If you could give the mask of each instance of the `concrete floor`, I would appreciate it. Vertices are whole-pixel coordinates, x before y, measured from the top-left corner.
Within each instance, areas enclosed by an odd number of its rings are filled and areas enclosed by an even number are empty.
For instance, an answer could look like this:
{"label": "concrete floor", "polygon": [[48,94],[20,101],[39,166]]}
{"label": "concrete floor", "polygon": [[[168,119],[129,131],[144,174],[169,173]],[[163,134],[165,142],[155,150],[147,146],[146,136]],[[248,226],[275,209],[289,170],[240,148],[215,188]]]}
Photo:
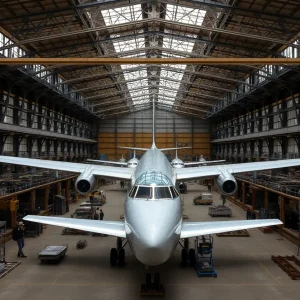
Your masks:
{"label": "concrete floor", "polygon": [[[126,267],[111,267],[109,263],[110,248],[115,246],[116,238],[110,237],[75,236],[61,235],[62,228],[58,227],[48,226],[40,237],[26,239],[24,252],[28,255],[18,267],[0,280],[0,300],[29,299],[55,300],[78,299],[140,299],[140,284],[144,281],[145,272],[144,268],[132,255],[130,249],[126,246]],[[271,259],[271,255],[296,255],[297,247],[276,233],[270,234],[263,234],[259,229],[252,229],[249,237],[220,237],[214,236],[214,266],[218,274],[218,278],[203,277],[198,279],[196,271],[189,267],[181,268],[180,263],[181,248],[178,247],[168,262],[161,266],[151,269],[152,273],[159,271],[166,290],[165,299],[223,299],[262,299],[266,300],[289,299],[299,299],[300,280],[296,281],[291,280]],[[195,184],[188,185],[188,194],[184,194],[185,212],[191,221],[218,220],[223,220],[228,218],[211,218],[208,214],[208,206],[192,206],[192,198],[201,191],[207,191],[206,187]],[[125,191],[121,191],[118,184],[105,187],[108,202],[103,207],[105,220],[119,220],[119,216],[123,212]],[[37,252],[47,245],[60,245],[67,243],[69,247],[65,259],[57,265],[41,264],[37,257]],[[10,240],[7,244],[7,261],[18,261],[16,243]],[[245,219],[245,211],[228,202],[233,211],[233,219]],[[88,243],[87,247],[81,250],[76,250],[76,242],[81,239],[86,239]],[[220,204],[220,196],[213,191],[215,204]],[[74,204],[69,208],[72,213],[78,204]]]}

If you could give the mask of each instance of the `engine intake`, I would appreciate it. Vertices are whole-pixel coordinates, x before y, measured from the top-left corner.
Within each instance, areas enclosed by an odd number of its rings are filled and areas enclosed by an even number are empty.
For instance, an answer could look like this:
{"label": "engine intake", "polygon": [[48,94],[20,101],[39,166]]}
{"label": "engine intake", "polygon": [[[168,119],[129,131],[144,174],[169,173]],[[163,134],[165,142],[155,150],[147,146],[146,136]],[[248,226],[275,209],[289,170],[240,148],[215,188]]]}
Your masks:
{"label": "engine intake", "polygon": [[237,183],[235,179],[231,173],[229,173],[226,169],[221,171],[223,172],[216,178],[215,182],[217,187],[221,194],[226,196],[230,196],[236,193],[237,189]]}
{"label": "engine intake", "polygon": [[79,193],[84,195],[89,193],[93,191],[95,189],[96,185],[96,179],[92,172],[93,167],[89,167],[91,168],[87,168],[77,179],[75,183],[75,187],[78,192]]}

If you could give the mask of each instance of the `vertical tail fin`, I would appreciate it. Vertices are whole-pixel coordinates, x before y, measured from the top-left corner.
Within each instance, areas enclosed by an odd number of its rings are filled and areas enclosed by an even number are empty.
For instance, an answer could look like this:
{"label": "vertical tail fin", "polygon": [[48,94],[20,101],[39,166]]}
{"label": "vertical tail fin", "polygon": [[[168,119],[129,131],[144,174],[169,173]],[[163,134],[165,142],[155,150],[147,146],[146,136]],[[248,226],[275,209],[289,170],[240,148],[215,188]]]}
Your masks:
{"label": "vertical tail fin", "polygon": [[153,137],[152,143],[152,147],[150,148],[155,149],[157,148],[155,142],[155,99],[153,95],[153,101],[152,99],[153,105],[153,117],[152,132],[152,139]]}

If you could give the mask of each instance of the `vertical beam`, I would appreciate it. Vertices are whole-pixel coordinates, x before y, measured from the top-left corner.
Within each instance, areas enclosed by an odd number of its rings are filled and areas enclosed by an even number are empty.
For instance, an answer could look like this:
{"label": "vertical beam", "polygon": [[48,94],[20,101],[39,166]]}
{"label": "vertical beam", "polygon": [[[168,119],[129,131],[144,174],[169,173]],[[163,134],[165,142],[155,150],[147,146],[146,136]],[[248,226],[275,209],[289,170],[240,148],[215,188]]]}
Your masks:
{"label": "vertical beam", "polygon": [[243,205],[245,205],[246,199],[246,195],[245,182],[242,182],[242,201]]}
{"label": "vertical beam", "polygon": [[56,193],[57,195],[61,195],[61,182],[57,182],[56,185]]}
{"label": "vertical beam", "polygon": [[30,209],[33,210],[35,209],[35,201],[36,197],[35,199],[36,194],[36,190],[34,189],[30,191]]}
{"label": "vertical beam", "polygon": [[70,197],[70,179],[67,179],[65,182],[65,194],[66,200],[67,202]]}
{"label": "vertical beam", "polygon": [[269,208],[269,191],[265,189],[264,192],[264,208],[267,209]]}
{"label": "vertical beam", "polygon": [[48,211],[48,206],[49,194],[50,186],[46,186],[44,190],[44,198],[45,210]]}
{"label": "vertical beam", "polygon": [[285,220],[285,198],[281,195],[279,195],[280,209],[280,219],[284,224]]}
{"label": "vertical beam", "polygon": [[253,210],[255,210],[256,204],[256,190],[257,189],[253,188],[253,184],[251,187],[252,191],[252,206]]}

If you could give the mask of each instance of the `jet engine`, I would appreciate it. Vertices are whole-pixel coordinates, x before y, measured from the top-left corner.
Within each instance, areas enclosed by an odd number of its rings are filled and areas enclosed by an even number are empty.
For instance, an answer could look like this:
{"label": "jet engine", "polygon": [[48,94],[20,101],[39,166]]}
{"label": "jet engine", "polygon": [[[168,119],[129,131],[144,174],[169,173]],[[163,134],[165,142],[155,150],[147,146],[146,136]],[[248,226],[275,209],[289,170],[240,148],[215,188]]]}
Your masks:
{"label": "jet engine", "polygon": [[83,194],[87,194],[91,192],[95,189],[96,185],[96,178],[92,173],[92,171],[93,167],[89,168],[87,168],[77,179],[75,183],[75,187],[78,192],[79,193],[85,195]]}
{"label": "jet engine", "polygon": [[181,182],[178,184],[180,193],[186,193],[187,187],[185,183],[183,182]]}
{"label": "jet engine", "polygon": [[215,183],[219,191],[222,195],[229,196],[233,195],[237,190],[237,183],[235,179],[232,174],[227,171],[229,170],[224,169],[222,171],[221,169],[221,174],[215,179]]}

